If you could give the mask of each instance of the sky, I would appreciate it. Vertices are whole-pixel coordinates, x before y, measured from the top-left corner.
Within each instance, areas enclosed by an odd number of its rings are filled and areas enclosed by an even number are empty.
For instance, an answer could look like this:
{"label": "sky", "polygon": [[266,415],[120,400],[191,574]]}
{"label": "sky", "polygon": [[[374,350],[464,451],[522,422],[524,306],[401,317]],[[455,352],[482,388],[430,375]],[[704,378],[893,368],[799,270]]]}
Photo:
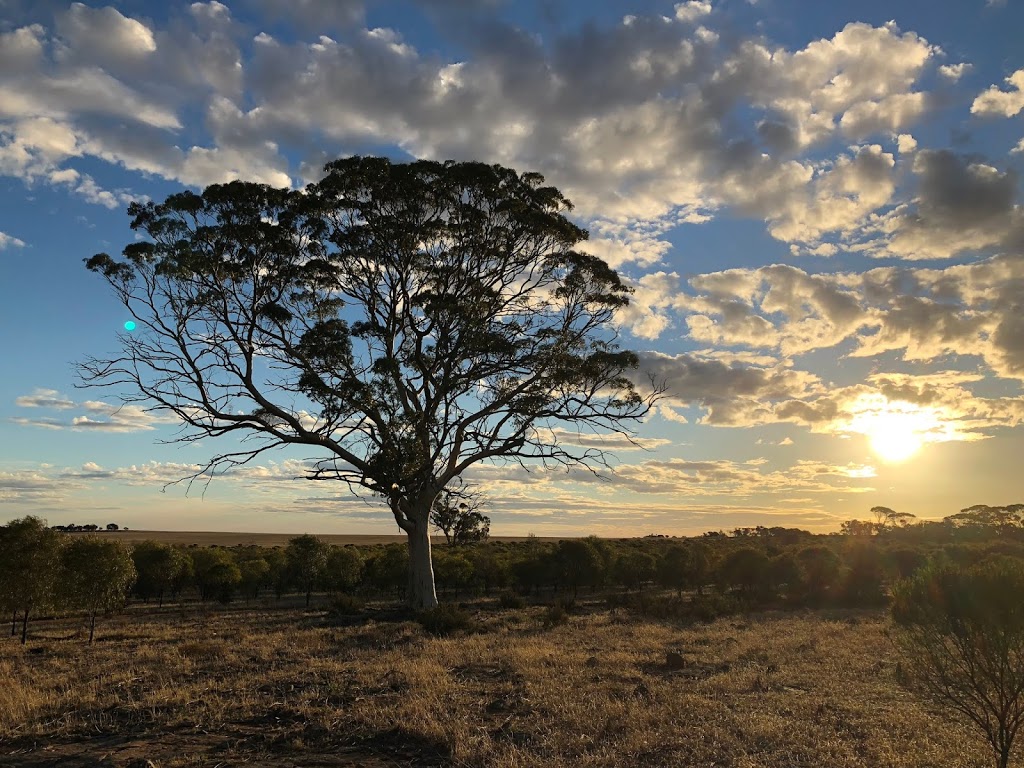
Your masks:
{"label": "sky", "polygon": [[602,478],[497,465],[476,466],[466,478],[486,491],[493,535],[687,535],[761,524],[827,532],[879,505],[935,520],[971,505],[1023,502],[1019,461],[1024,452],[1024,226],[1019,177],[1024,162],[1024,2],[987,0],[810,3],[791,0],[588,1],[514,0],[242,0],[184,3],[125,0],[110,5],[32,0],[0,0],[0,521],[34,513],[55,524],[116,522],[136,529],[398,534],[387,508],[372,499],[354,498],[342,484],[300,480],[307,454],[281,452],[202,486],[169,485],[225,446],[172,444],[176,425],[135,405],[121,407],[118,391],[78,388],[75,362],[116,352],[126,313],[82,259],[132,243],[127,204],[235,179],[299,188],[319,178],[325,161],[353,154],[484,161],[541,173],[574,202],[573,219],[591,233],[585,249],[609,261],[635,289],[631,306],[616,319],[624,342],[667,387],[666,397],[638,428],[638,446],[618,440],[614,469]]}

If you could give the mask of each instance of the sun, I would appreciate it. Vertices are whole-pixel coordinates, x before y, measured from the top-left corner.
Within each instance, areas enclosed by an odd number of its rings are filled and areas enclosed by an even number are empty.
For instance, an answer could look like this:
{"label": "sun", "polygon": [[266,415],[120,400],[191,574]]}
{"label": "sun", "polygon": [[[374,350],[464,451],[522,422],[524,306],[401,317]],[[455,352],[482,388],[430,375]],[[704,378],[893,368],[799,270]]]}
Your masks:
{"label": "sun", "polygon": [[874,454],[884,462],[893,464],[905,462],[915,456],[926,443],[942,440],[942,420],[935,409],[903,401],[891,401],[881,397],[868,397],[862,399],[848,427],[849,431],[865,435]]}
{"label": "sun", "polygon": [[880,414],[868,435],[870,447],[879,458],[888,463],[902,463],[918,453],[924,443],[924,438],[916,430],[912,419],[907,418],[905,414]]}

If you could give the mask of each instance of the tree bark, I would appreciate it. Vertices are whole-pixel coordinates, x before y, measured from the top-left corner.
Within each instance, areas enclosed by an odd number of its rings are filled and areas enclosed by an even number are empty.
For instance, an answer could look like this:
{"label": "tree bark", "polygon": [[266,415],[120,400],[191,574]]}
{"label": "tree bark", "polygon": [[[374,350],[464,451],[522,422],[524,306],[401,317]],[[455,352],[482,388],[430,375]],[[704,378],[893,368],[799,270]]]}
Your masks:
{"label": "tree bark", "polygon": [[22,623],[21,644],[25,645],[27,641],[27,625],[29,617],[29,609],[25,609]]}
{"label": "tree bark", "polygon": [[94,610],[91,615],[90,630],[89,640],[89,644],[92,644],[94,636],[94,632],[96,619],[96,613]]}
{"label": "tree bark", "polygon": [[10,633],[12,637],[16,636],[17,616],[18,612],[17,609],[14,609],[12,614],[11,633]]}
{"label": "tree bark", "polygon": [[411,607],[417,610],[428,610],[436,607],[438,603],[436,594],[434,574],[432,566],[431,544],[429,536],[429,514],[414,520],[410,518],[407,530],[409,559],[408,598]]}

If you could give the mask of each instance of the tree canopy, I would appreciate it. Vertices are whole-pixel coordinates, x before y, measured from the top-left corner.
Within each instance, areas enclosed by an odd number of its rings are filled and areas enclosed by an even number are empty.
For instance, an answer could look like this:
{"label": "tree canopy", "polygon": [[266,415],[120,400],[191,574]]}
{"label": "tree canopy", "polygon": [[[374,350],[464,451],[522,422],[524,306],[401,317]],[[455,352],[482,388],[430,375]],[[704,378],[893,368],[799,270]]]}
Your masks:
{"label": "tree canopy", "polygon": [[601,466],[604,452],[571,440],[572,431],[629,433],[628,422],[644,417],[656,392],[640,395],[627,375],[638,357],[619,347],[611,320],[628,302],[629,289],[603,260],[574,249],[588,234],[565,217],[571,203],[538,175],[480,163],[434,162],[392,163],[384,158],[354,157],[330,163],[324,180],[298,191],[237,182],[172,195],[164,202],[131,205],[132,227],[144,238],[125,247],[121,262],[103,253],[86,260],[88,268],[103,276],[136,320],[138,331],[120,336],[124,353],[110,359],[89,358],[80,367],[86,384],[118,386],[125,398],[174,415],[188,428],[178,439],[192,441],[231,435],[248,438],[211,458],[195,477],[229,470],[274,447],[312,445],[323,454],[306,476],[340,481],[385,499],[398,525],[409,535],[412,601],[423,608],[436,604],[430,567],[429,514],[435,496],[473,464],[489,460]]}

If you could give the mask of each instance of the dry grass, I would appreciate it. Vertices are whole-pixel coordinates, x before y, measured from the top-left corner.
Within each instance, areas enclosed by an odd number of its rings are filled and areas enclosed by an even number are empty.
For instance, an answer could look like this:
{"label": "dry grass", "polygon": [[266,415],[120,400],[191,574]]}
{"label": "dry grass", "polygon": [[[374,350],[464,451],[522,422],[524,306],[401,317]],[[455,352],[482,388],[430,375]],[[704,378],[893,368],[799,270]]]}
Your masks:
{"label": "dry grass", "polygon": [[[63,626],[51,627],[25,649],[13,641],[0,644],[0,708],[0,764],[7,766],[144,765],[147,758],[160,768],[193,765],[288,765],[629,766],[978,768],[987,765],[985,747],[972,732],[927,707],[900,686],[883,615],[867,613],[765,615],[689,628],[637,621],[605,612],[573,617],[565,624],[546,631],[540,607],[511,612],[479,611],[483,632],[467,637],[432,639],[414,622],[395,620],[333,626],[322,614],[288,610],[169,611],[126,618],[105,626],[98,642],[90,648]],[[673,671],[664,664],[668,650],[680,651],[687,664]]]}

